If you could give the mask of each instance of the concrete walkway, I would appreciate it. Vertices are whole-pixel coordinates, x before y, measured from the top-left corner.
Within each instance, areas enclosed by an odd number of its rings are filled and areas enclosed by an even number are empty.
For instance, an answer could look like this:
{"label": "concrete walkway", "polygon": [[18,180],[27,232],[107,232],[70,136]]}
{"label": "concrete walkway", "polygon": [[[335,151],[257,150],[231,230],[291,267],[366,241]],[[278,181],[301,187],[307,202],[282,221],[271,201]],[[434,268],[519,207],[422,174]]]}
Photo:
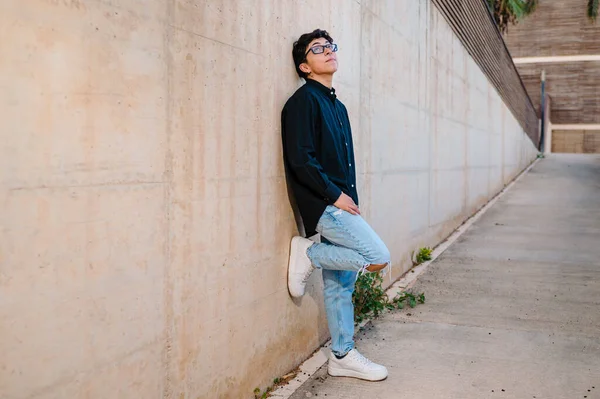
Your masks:
{"label": "concrete walkway", "polygon": [[391,399],[541,398],[600,398],[600,156],[580,155],[553,155],[542,160],[509,191],[419,277],[415,290],[425,292],[427,304],[388,314],[376,320],[358,337],[357,346],[366,356],[387,366],[390,374],[387,380],[375,384],[352,379],[327,377],[325,365],[292,395],[292,399],[316,398]]}

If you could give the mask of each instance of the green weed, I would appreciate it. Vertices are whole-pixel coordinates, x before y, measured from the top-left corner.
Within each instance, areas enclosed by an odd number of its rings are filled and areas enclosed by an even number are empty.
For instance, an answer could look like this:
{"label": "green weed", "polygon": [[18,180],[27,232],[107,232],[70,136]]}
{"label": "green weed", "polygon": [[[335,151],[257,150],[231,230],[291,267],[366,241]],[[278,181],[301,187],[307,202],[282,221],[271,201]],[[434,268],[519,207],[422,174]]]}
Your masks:
{"label": "green weed", "polygon": [[422,247],[424,248],[420,248],[416,256],[414,263],[414,265],[419,265],[423,263],[432,259],[432,249],[428,247]]}
{"label": "green weed", "polygon": [[407,303],[412,309],[419,303],[425,303],[425,297],[424,293],[415,294],[411,292],[399,292],[391,301],[382,286],[383,280],[381,273],[367,273],[360,276],[357,281],[353,295],[354,313],[355,323],[360,323],[368,318],[377,317],[385,310],[402,309]]}

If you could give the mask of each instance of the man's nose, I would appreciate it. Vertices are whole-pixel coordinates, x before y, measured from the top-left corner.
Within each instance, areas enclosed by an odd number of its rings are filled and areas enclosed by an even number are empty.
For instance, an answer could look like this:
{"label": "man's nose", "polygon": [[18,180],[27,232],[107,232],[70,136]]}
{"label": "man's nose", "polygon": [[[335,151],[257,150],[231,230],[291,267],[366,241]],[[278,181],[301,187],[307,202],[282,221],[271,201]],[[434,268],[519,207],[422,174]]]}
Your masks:
{"label": "man's nose", "polygon": [[325,47],[324,50],[324,54],[327,55],[331,54],[332,53],[332,49],[330,48]]}

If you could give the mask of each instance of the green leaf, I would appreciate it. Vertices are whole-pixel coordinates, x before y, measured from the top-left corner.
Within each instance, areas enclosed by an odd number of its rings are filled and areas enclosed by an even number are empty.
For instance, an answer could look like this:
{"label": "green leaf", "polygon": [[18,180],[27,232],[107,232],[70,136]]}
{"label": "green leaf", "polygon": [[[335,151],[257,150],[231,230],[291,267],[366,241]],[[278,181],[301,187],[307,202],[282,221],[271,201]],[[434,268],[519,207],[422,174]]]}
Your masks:
{"label": "green leaf", "polygon": [[502,33],[506,32],[507,28],[509,24],[515,24],[533,12],[537,6],[538,0],[488,0],[487,3],[497,25]]}
{"label": "green leaf", "polygon": [[413,308],[416,306],[416,302],[414,298],[410,298],[409,301],[409,305],[412,309]]}
{"label": "green leaf", "polygon": [[432,249],[428,247],[423,247],[425,248],[420,248],[417,254],[416,259],[416,263],[419,264],[423,263],[423,262],[431,260]]}
{"label": "green leaf", "polygon": [[588,17],[594,22],[595,22],[598,16],[598,14],[600,6],[600,0],[588,0]]}
{"label": "green leaf", "polygon": [[[416,306],[417,298],[414,294],[407,292],[398,292],[394,298],[390,300],[383,287],[383,279],[381,273],[370,273],[362,275],[357,279],[352,297],[354,308],[354,315],[355,323],[360,323],[369,318],[380,316],[385,310],[403,309],[407,301],[411,307]],[[423,252],[425,257],[430,256],[431,252],[431,248],[426,248]]]}

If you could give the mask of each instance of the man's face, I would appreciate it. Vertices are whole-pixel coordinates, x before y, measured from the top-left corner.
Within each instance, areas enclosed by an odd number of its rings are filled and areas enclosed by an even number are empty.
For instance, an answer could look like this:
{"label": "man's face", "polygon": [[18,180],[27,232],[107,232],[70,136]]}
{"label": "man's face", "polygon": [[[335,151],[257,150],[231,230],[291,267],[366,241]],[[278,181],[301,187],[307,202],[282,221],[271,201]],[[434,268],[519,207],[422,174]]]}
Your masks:
{"label": "man's face", "polygon": [[317,48],[317,50],[321,50],[320,46],[331,44],[324,38],[318,38],[311,41],[306,51],[307,52],[305,64],[308,68],[307,73],[311,72],[317,75],[331,75],[337,71],[338,66],[336,54],[331,48],[325,48],[323,52],[319,54],[315,54],[309,49]]}

